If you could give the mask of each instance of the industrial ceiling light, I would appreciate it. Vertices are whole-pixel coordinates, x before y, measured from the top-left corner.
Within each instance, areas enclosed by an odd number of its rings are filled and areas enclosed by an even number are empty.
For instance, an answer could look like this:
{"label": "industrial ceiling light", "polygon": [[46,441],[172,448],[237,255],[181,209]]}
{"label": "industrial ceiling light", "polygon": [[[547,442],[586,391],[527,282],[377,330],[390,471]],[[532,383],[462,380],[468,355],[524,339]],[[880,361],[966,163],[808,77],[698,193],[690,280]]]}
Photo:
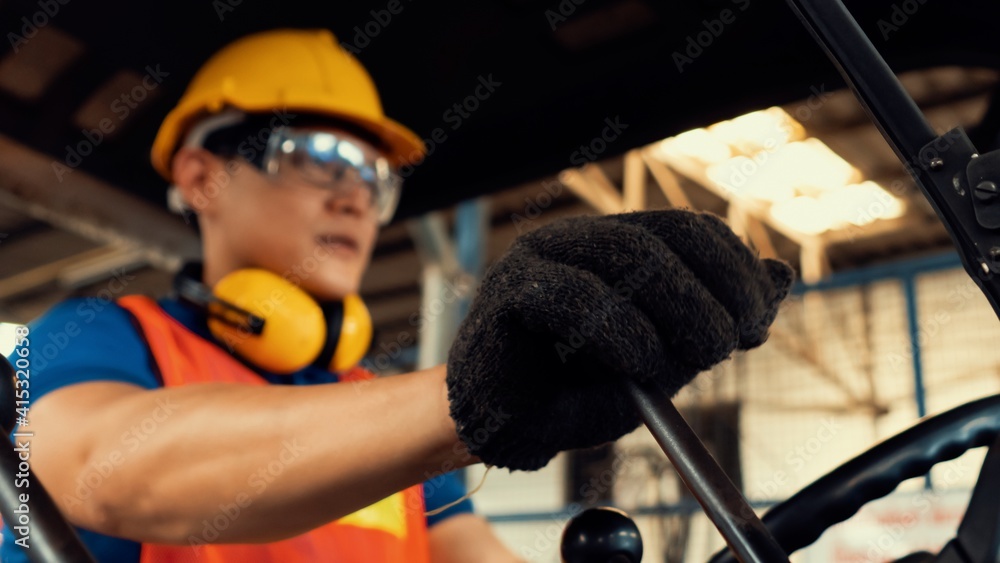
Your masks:
{"label": "industrial ceiling light", "polygon": [[802,234],[815,235],[828,230],[866,225],[880,219],[892,219],[903,215],[906,207],[901,200],[874,182],[864,180],[862,173],[819,139],[806,136],[804,126],[780,108],[772,108],[753,112],[703,128],[687,131],[659,142],[651,148],[652,156],[690,174],[696,180],[710,183],[709,187],[730,200],[750,200],[767,205],[772,219]]}
{"label": "industrial ceiling light", "polygon": [[739,154],[752,155],[762,151],[773,152],[785,144],[804,139],[806,135],[802,125],[781,108],[772,107],[767,109],[753,112],[709,126],[708,132],[719,140],[733,148]]}

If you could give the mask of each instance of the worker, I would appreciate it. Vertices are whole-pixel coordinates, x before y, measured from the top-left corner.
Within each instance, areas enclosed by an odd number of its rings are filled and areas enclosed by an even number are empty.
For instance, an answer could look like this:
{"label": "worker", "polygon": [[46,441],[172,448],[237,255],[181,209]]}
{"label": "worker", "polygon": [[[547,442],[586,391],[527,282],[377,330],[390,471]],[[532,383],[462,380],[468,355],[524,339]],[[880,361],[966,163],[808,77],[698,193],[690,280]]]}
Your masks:
{"label": "worker", "polygon": [[[620,383],[623,377],[654,378],[668,394],[733,351],[761,344],[791,281],[790,269],[780,262],[758,259],[713,215],[675,210],[563,221],[522,236],[487,275],[444,366],[379,379],[357,365],[370,341],[370,320],[357,294],[380,226],[391,219],[400,192],[399,168],[421,160],[425,149],[418,136],[383,114],[376,88],[364,69],[326,30],[276,30],[243,37],[209,58],[161,126],[152,148],[152,166],[170,182],[173,206],[193,215],[200,231],[203,259],[180,270],[169,297],[123,296],[112,303],[83,299],[66,300],[29,325],[32,338],[65,333],[64,346],[31,373],[30,444],[32,469],[99,561],[158,562],[190,561],[505,562],[521,560],[499,541],[484,519],[474,514],[460,482],[448,472],[477,463],[528,471],[543,466],[560,450],[605,444],[639,424]],[[27,560],[12,529],[4,528],[3,561]]]}

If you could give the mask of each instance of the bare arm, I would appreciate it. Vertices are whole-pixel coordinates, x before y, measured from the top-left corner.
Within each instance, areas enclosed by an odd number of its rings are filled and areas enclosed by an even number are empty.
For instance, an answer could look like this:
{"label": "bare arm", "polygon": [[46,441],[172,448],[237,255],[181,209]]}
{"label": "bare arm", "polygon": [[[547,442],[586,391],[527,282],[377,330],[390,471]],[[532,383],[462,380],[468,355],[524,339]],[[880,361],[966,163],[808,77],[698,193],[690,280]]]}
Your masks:
{"label": "bare arm", "polygon": [[481,517],[471,514],[464,514],[451,517],[430,528],[430,537],[431,559],[433,563],[524,563],[525,560],[515,556],[495,535],[487,522]]}
{"label": "bare arm", "polygon": [[31,407],[31,466],[73,523],[106,534],[142,541],[186,544],[192,536],[201,539],[203,525],[236,506],[241,509],[216,541],[263,542],[291,537],[364,507],[440,471],[446,471],[478,461],[463,449],[448,414],[443,365],[425,371],[365,382],[300,387],[205,384],[148,391],[129,384],[106,382],[80,383],[48,394]]}

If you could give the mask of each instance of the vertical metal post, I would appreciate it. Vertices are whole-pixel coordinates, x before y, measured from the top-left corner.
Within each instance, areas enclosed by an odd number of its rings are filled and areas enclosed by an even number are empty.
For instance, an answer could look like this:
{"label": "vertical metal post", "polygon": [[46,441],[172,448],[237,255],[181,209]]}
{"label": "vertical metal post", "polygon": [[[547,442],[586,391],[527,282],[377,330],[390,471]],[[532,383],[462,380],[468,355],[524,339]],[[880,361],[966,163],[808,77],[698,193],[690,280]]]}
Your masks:
{"label": "vertical metal post", "polygon": [[[918,309],[915,278],[915,274],[907,273],[902,278],[907,310],[908,329],[911,348],[911,354],[913,370],[915,399],[918,417],[923,418],[927,413],[925,387],[923,375],[922,356],[922,347],[920,342]],[[925,490],[932,490],[933,485],[930,473],[925,476]]]}
{"label": "vertical metal post", "polygon": [[[488,252],[487,244],[490,225],[489,204],[488,198],[482,197],[476,199],[463,201],[456,208],[455,241],[459,266],[470,277],[469,281],[472,288],[477,287],[485,269]],[[461,299],[458,312],[459,323],[466,316],[474,291],[470,290],[468,294]]]}
{"label": "vertical metal post", "polygon": [[923,376],[922,357],[922,349],[919,336],[919,322],[915,278],[912,274],[907,274],[902,278],[906,303],[909,338],[911,342],[911,351],[913,367],[915,399],[918,417],[923,417],[927,415],[925,388]]}
{"label": "vertical metal post", "polygon": [[[457,205],[455,224],[455,242],[458,264],[467,277],[468,291],[457,302],[456,323],[460,323],[467,315],[475,290],[478,286],[484,272],[488,255],[487,242],[490,225],[489,198],[481,197],[476,199],[463,201]],[[455,472],[458,477],[468,488],[467,473],[464,468]]]}
{"label": "vertical metal post", "polygon": [[409,222],[410,233],[423,266],[421,277],[422,292],[420,316],[422,324],[419,328],[417,369],[425,369],[445,362],[450,344],[457,328],[457,306],[459,298],[452,283],[460,271],[453,244],[448,234],[442,213],[433,212]]}
{"label": "vertical metal post", "polygon": [[462,202],[457,208],[454,240],[449,234],[444,216],[440,213],[429,213],[409,223],[409,230],[423,266],[421,277],[422,285],[421,323],[419,335],[417,368],[422,369],[444,363],[459,323],[468,310],[471,295],[481,276],[486,257],[486,234],[489,227],[488,203],[484,198]]}

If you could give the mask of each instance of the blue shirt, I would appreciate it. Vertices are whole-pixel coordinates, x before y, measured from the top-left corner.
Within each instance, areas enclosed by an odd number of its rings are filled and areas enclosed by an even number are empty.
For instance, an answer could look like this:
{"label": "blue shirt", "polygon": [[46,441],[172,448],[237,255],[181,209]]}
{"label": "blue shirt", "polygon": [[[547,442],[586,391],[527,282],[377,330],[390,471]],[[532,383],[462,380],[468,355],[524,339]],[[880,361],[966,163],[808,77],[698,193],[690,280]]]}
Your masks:
{"label": "blue shirt", "polygon": [[[30,400],[34,402],[48,392],[76,383],[104,380],[127,382],[148,389],[160,387],[151,352],[139,332],[130,314],[115,303],[92,297],[67,300],[55,306],[44,315],[29,324],[30,368]],[[108,536],[77,528],[82,540],[99,562],[134,563],[139,561],[140,543]],[[427,510],[432,510],[457,500],[465,494],[464,485],[451,473],[430,477],[423,486]],[[213,342],[204,315],[196,308],[175,299],[164,298],[158,302],[166,312],[196,334]],[[289,376],[254,370],[273,385],[303,385],[337,382],[337,375],[311,366]],[[22,548],[14,544],[15,537],[9,526],[4,526],[0,556],[2,562],[19,563],[29,561]],[[471,512],[473,508],[469,498],[441,513],[427,518],[428,526],[432,526],[454,515]],[[10,358],[12,362],[16,359],[16,351]]]}

